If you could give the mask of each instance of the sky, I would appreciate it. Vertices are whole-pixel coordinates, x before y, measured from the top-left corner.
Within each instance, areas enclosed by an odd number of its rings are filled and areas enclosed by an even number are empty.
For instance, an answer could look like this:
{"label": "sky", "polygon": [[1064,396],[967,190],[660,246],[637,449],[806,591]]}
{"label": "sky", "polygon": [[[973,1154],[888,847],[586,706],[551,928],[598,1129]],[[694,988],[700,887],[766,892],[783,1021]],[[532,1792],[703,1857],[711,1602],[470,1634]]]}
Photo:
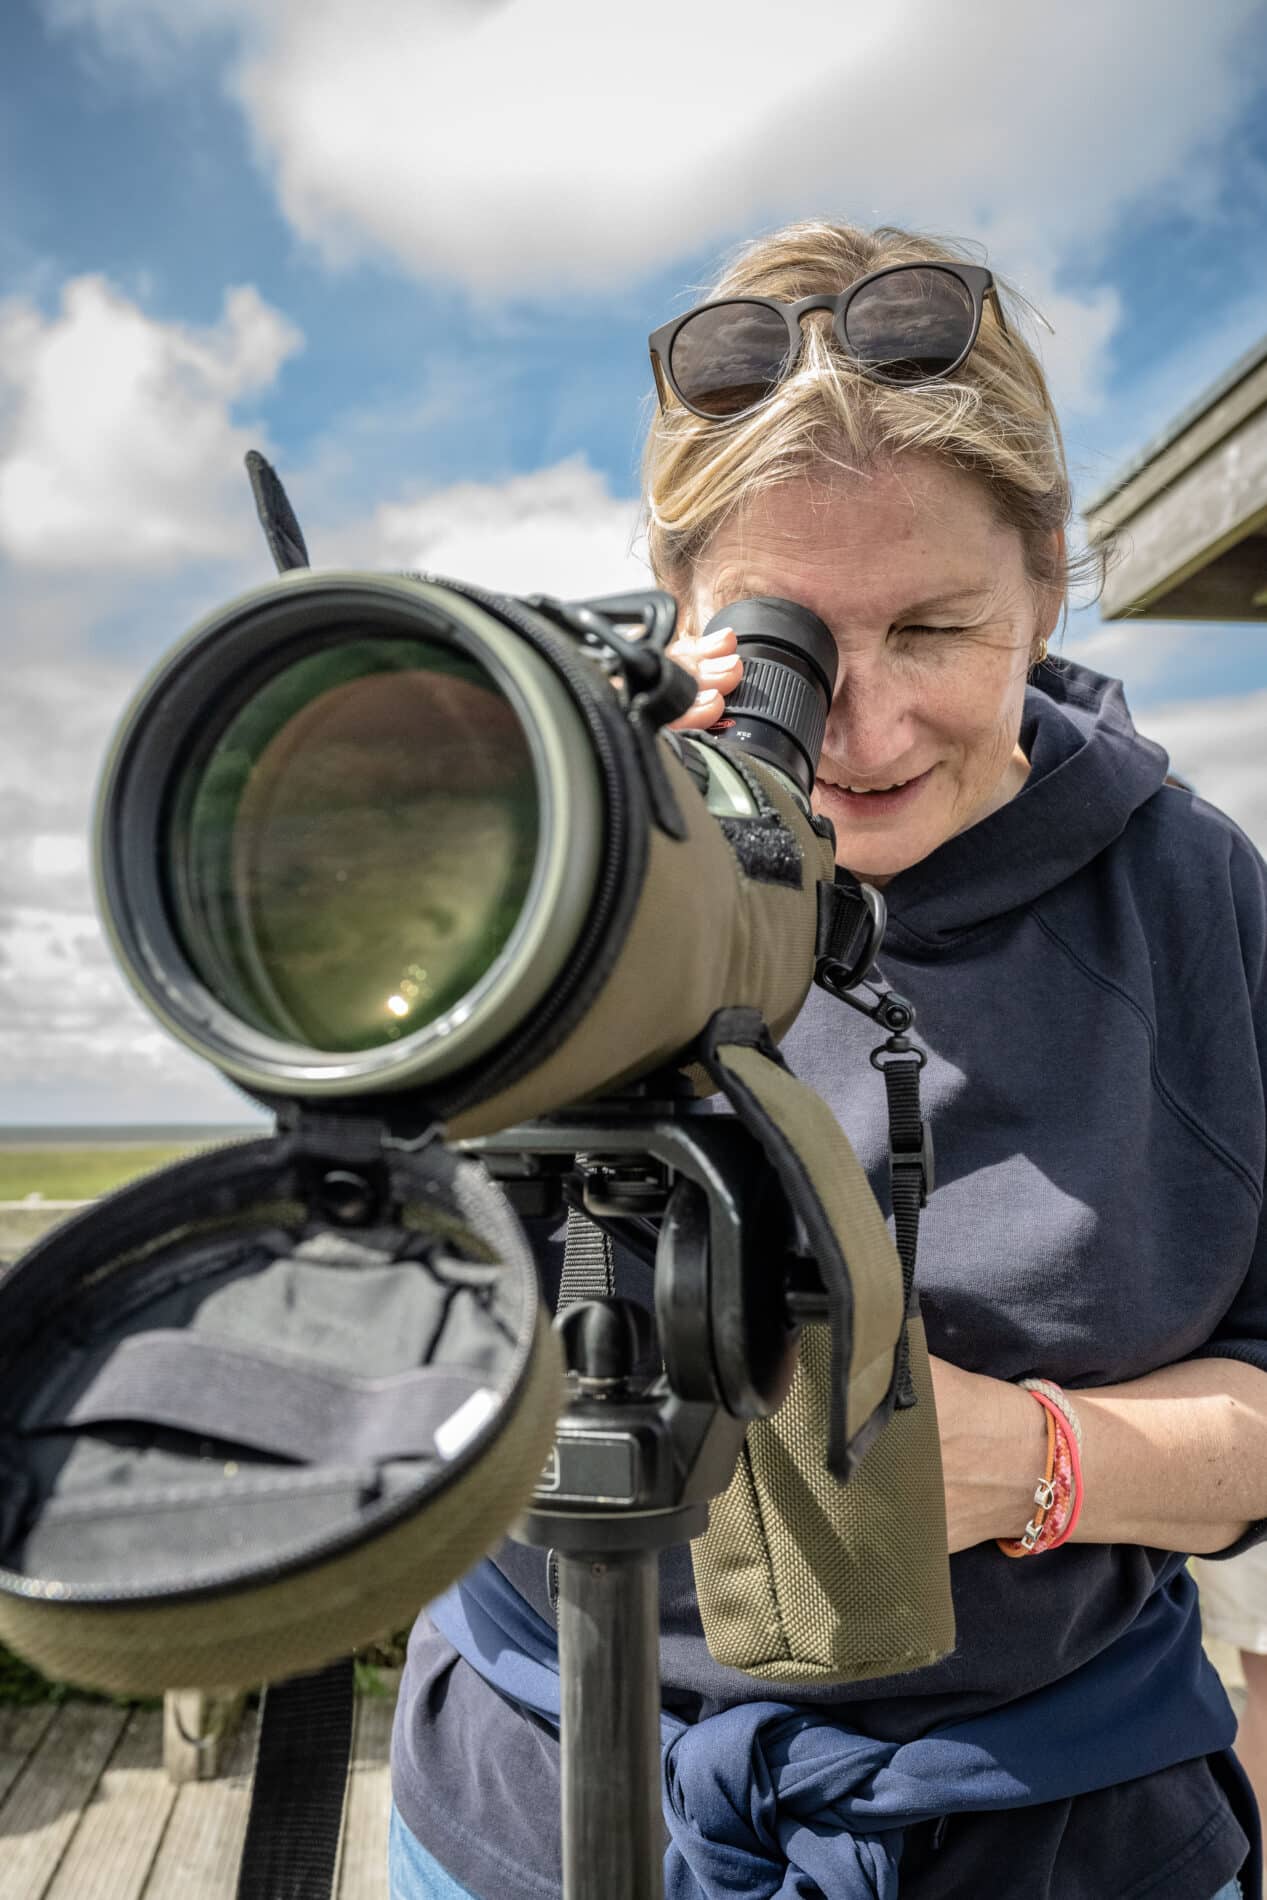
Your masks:
{"label": "sky", "polygon": [[[748,0],[249,0],[5,0],[0,28],[0,1124],[244,1120],[243,1098],[156,1027],[116,973],[94,913],[87,844],[95,782],[112,728],[146,672],[199,616],[272,572],[241,466],[251,445],[274,460],[294,500],[316,566],[420,566],[519,591],[605,592],[649,579],[640,552],[636,470],[650,396],[646,333],[695,299],[736,243],[797,216],[906,224],[970,241],[1049,321],[1038,337],[1084,501],[1267,330],[1267,0],[885,0],[811,0],[777,14]],[[1071,613],[1061,650],[1123,680],[1138,724],[1267,850],[1267,630],[1251,626],[1102,625],[1093,602]]]}

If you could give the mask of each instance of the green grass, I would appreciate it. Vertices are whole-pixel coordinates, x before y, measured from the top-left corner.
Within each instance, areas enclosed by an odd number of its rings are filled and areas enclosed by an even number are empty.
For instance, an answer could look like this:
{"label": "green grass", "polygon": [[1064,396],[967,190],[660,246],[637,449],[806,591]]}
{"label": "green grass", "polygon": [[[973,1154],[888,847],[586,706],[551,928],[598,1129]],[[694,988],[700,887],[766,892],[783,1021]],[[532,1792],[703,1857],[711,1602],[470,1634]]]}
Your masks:
{"label": "green grass", "polygon": [[[124,1706],[161,1707],[161,1698],[138,1698],[107,1696],[81,1687],[50,1681],[0,1643],[0,1706],[25,1706],[49,1701],[60,1703],[68,1699],[110,1702]],[[383,1669],[398,1669],[403,1665],[408,1631],[403,1631],[385,1643],[373,1645],[358,1654],[355,1660],[355,1682],[358,1693],[378,1698],[386,1697],[389,1691],[381,1673]]]}
{"label": "green grass", "polygon": [[23,1200],[34,1192],[48,1200],[83,1200],[106,1193],[141,1175],[193,1152],[199,1144],[121,1144],[113,1145],[16,1146],[0,1145],[0,1200]]}
{"label": "green grass", "polygon": [[157,1708],[162,1706],[161,1698],[138,1698],[106,1695],[72,1685],[50,1681],[4,1646],[0,1644],[0,1705],[21,1706],[51,1701],[57,1703],[71,1699],[113,1703],[119,1706]]}

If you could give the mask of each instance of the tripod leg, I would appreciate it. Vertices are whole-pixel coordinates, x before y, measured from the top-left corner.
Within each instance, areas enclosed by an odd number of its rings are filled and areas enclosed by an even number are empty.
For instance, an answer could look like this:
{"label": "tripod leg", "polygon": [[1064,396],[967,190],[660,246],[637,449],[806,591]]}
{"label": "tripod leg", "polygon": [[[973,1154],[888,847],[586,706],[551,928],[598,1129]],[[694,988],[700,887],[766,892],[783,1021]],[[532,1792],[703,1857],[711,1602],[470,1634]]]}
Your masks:
{"label": "tripod leg", "polygon": [[658,1552],[640,1550],[558,1553],[558,1619],[561,1683],[563,1900],[663,1900],[663,1829],[660,1800]]}

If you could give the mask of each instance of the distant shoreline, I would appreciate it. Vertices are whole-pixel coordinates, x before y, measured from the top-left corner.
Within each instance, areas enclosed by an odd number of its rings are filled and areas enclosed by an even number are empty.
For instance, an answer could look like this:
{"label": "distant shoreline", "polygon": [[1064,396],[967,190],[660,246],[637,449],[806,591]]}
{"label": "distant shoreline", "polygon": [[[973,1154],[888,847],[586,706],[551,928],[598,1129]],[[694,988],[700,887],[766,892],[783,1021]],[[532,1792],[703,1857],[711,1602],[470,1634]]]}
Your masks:
{"label": "distant shoreline", "polygon": [[259,1135],[270,1131],[267,1123],[231,1124],[200,1124],[168,1122],[149,1124],[44,1125],[30,1124],[0,1125],[0,1148],[41,1148],[79,1146],[102,1148],[120,1148],[184,1143],[195,1144]]}

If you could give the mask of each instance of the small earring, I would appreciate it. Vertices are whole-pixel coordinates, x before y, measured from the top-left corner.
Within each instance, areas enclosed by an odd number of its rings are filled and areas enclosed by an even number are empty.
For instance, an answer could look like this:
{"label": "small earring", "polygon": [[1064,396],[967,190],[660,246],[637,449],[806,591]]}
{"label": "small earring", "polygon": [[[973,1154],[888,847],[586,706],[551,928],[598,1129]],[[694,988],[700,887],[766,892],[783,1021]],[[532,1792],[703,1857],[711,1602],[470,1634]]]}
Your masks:
{"label": "small earring", "polygon": [[1037,666],[1043,664],[1047,657],[1048,651],[1048,641],[1045,636],[1041,641],[1036,655],[1032,665]]}

